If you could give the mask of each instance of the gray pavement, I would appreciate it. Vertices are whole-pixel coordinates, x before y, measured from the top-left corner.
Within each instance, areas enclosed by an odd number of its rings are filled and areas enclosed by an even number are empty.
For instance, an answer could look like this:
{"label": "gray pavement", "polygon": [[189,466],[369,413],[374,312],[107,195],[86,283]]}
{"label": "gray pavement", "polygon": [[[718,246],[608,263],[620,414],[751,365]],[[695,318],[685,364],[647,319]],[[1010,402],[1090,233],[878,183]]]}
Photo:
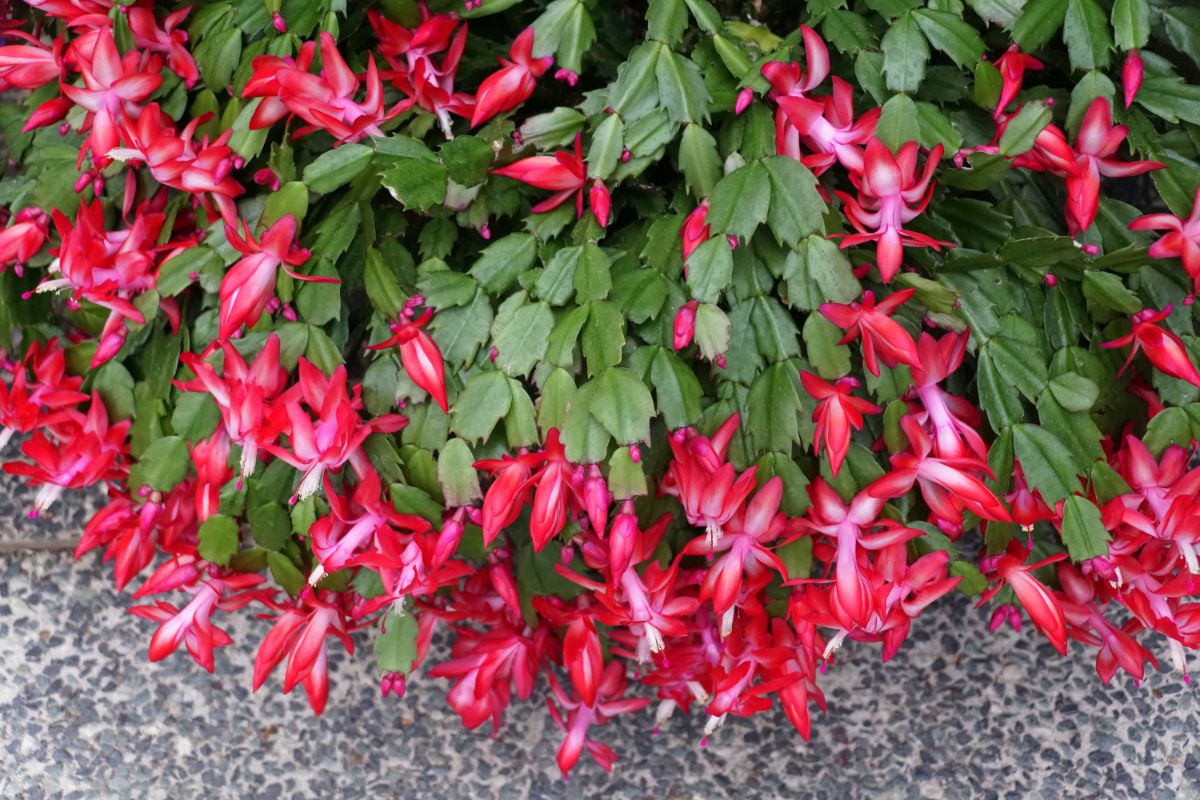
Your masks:
{"label": "gray pavement", "polygon": [[[716,797],[1025,798],[1200,798],[1200,690],[1170,671],[1152,676],[1139,688],[1119,676],[1109,688],[1098,683],[1090,656],[1075,646],[1065,660],[1030,632],[986,632],[986,617],[957,595],[927,611],[896,659],[881,665],[877,647],[849,644],[822,680],[831,709],[814,717],[812,743],[799,739],[781,713],[727,722],[705,749],[698,746],[703,719],[677,717],[655,737],[649,711],[593,731],[616,749],[621,757],[610,777],[588,761],[564,784],[553,763],[559,737],[540,700],[513,704],[499,738],[464,731],[444,701],[445,682],[416,675],[404,700],[379,698],[369,641],[361,638],[355,659],[332,648],[331,694],[325,716],[313,717],[300,691],[283,697],[280,673],[256,695],[249,691],[252,656],[268,625],[243,613],[229,619],[234,645],[218,652],[216,675],[204,673],[182,652],[157,665],[145,660],[153,624],[128,615],[129,596],[116,596],[109,568],[93,553],[75,563],[68,552],[0,552],[0,797],[158,798],[523,797],[711,798]],[[35,523],[23,519],[24,497],[7,477],[2,486],[0,541],[74,539],[85,516],[78,501]]]}

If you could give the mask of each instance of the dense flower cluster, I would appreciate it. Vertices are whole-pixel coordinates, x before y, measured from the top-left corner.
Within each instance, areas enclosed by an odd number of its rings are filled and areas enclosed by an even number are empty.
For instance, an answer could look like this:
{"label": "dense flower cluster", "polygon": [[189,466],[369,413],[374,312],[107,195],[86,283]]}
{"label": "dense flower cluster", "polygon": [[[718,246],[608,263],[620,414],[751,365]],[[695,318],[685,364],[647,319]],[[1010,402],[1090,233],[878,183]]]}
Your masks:
{"label": "dense flower cluster", "polygon": [[[65,489],[104,488],[108,500],[84,529],[76,556],[100,549],[119,590],[140,579],[132,614],[156,623],[148,658],[160,661],[182,646],[207,671],[231,639],[213,613],[255,609],[267,621],[254,665],[255,691],[283,666],[283,692],[302,686],[315,713],[327,703],[330,645],[354,652],[359,630],[373,629],[383,694],[400,694],[443,632],[450,656],[429,668],[466,727],[500,726],[512,699],[542,694],[564,736],[556,758],[565,776],[586,752],[607,771],[617,757],[596,728],[655,703],[657,725],[695,706],[711,734],[724,722],[779,706],[806,739],[812,706],[826,708],[818,680],[846,642],[879,643],[884,661],[896,655],[925,608],[955,590],[995,604],[991,628],[1028,618],[1056,649],[1092,648],[1104,683],[1121,670],[1140,683],[1162,647],[1184,679],[1200,643],[1200,468],[1189,468],[1200,429],[1194,294],[1200,286],[1200,192],[1191,200],[1187,133],[1161,141],[1150,116],[1198,124],[1196,90],[1150,50],[1149,4],[1131,0],[1125,15],[1067,11],[1064,57],[1045,21],[983,3],[900,3],[884,18],[817,1],[789,36],[727,20],[706,0],[651,1],[644,40],[599,83],[582,68],[595,23],[578,0],[534,3],[487,29],[488,3],[393,3],[365,13],[322,2],[290,19],[279,2],[209,3],[171,11],[148,0],[26,0],[25,20],[2,28],[0,91],[25,90],[29,101],[3,120],[28,179],[2,194],[3,371],[0,442],[20,441],[21,456],[3,467],[39,488],[30,517],[46,512]],[[1108,179],[1152,174],[1170,210],[1144,214],[1105,195]],[[1056,89],[1024,85],[1047,64],[1029,50],[1087,72],[1056,124]],[[1122,108],[1106,75],[1112,30],[1122,51]],[[68,148],[72,160],[39,165],[52,147]],[[967,19],[995,23],[984,40]],[[931,45],[949,60],[927,69]],[[541,100],[569,94],[575,108]]]}

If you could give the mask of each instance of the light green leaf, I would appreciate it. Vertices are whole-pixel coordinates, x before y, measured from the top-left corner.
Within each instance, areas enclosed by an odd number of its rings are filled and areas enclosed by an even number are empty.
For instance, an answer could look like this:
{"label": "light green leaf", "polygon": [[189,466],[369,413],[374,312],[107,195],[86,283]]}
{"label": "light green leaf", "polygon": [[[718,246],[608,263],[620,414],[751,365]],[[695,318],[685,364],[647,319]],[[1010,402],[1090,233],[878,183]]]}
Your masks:
{"label": "light green leaf", "polygon": [[1062,537],[1072,561],[1076,563],[1100,556],[1108,555],[1110,537],[1102,521],[1100,511],[1090,500],[1074,494],[1065,501],[1063,510]]}

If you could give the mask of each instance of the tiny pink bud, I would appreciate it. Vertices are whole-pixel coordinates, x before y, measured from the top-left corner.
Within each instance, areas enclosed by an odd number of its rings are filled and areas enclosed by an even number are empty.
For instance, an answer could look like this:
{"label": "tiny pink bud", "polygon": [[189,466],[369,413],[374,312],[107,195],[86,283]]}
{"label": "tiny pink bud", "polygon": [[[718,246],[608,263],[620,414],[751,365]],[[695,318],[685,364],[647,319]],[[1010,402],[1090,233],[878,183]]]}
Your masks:
{"label": "tiny pink bud", "polygon": [[489,225],[485,223],[479,230],[481,237],[485,240],[490,240],[492,236]]}
{"label": "tiny pink bud", "polygon": [[576,86],[579,78],[578,74],[568,69],[563,68],[556,71],[554,76],[556,80],[564,81],[572,87]]}
{"label": "tiny pink bud", "polygon": [[1095,256],[1100,254],[1101,250],[1099,246],[1094,244],[1085,244],[1081,247],[1082,252],[1090,256]]}
{"label": "tiny pink bud", "polygon": [[684,304],[677,312],[674,320],[673,333],[673,345],[675,350],[680,350],[686,347],[692,342],[695,332],[696,313],[698,306],[698,301],[692,300]]}
{"label": "tiny pink bud", "polygon": [[275,11],[272,16],[272,23],[274,28],[280,33],[287,33],[287,27],[285,21],[279,11]]}
{"label": "tiny pink bud", "polygon": [[714,359],[714,363],[721,369],[726,369],[727,363],[725,356],[723,355],[717,355]]}
{"label": "tiny pink bud", "polygon": [[1048,108],[1052,108],[1055,106],[1056,102],[1053,97],[1047,97],[1044,102],[1045,106]]}
{"label": "tiny pink bud", "polygon": [[726,237],[729,244],[730,248],[736,250],[739,245],[739,242],[737,237],[731,234]]}
{"label": "tiny pink bud", "polygon": [[629,447],[630,460],[634,463],[639,463],[641,459],[640,447],[636,444],[631,444]]}
{"label": "tiny pink bud", "polygon": [[489,354],[489,358],[492,363],[494,363],[498,357],[499,353],[497,346],[493,346]]}
{"label": "tiny pink bud", "polygon": [[288,304],[283,304],[281,312],[282,316],[287,320],[291,322],[296,322],[299,318],[295,310]]}
{"label": "tiny pink bud", "polygon": [[1047,273],[1044,277],[1044,282],[1047,286],[1052,287],[1057,286],[1057,279],[1055,275],[1051,273]]}
{"label": "tiny pink bud", "polygon": [[631,160],[632,156],[631,151],[627,148],[623,148],[620,158],[620,163],[627,163]]}
{"label": "tiny pink bud", "polygon": [[60,136],[64,136],[71,132],[71,128],[69,123],[64,122],[58,127],[58,132]]}
{"label": "tiny pink bud", "polygon": [[739,93],[735,102],[734,110],[736,115],[743,113],[753,100],[753,90],[749,87],[744,87]]}

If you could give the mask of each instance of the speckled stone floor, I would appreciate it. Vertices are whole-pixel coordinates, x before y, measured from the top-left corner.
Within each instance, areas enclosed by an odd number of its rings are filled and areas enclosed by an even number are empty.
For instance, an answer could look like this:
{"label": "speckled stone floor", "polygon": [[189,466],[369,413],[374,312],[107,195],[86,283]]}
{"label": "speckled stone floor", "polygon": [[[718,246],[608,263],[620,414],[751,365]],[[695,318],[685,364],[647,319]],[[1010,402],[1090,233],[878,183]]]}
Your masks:
{"label": "speckled stone floor", "polygon": [[[678,718],[656,738],[647,713],[596,731],[621,757],[611,777],[589,762],[564,784],[552,763],[559,736],[540,705],[515,705],[499,738],[463,731],[443,700],[444,682],[417,677],[403,701],[379,699],[368,642],[352,660],[333,650],[330,705],[323,718],[312,717],[301,694],[281,695],[278,677],[256,695],[249,691],[251,662],[266,624],[240,615],[228,629],[236,644],[217,653],[217,674],[208,676],[180,652],[156,666],[145,661],[152,625],[125,612],[129,599],[114,595],[109,570],[93,555],[76,564],[67,552],[0,553],[0,796],[104,798],[565,797],[672,798],[694,797],[941,798],[1200,798],[1200,690],[1171,673],[1156,674],[1138,689],[1119,678],[1108,689],[1098,684],[1089,659],[1076,650],[1065,660],[1028,633],[986,633],[984,617],[959,598],[930,609],[893,663],[881,665],[876,648],[849,646],[823,680],[831,710],[815,719],[812,743],[805,744],[778,714],[750,721],[730,720],[704,750],[697,745],[703,720]],[[49,519],[24,523],[11,481],[3,480],[1,540],[75,537],[84,510],[65,504]]]}

